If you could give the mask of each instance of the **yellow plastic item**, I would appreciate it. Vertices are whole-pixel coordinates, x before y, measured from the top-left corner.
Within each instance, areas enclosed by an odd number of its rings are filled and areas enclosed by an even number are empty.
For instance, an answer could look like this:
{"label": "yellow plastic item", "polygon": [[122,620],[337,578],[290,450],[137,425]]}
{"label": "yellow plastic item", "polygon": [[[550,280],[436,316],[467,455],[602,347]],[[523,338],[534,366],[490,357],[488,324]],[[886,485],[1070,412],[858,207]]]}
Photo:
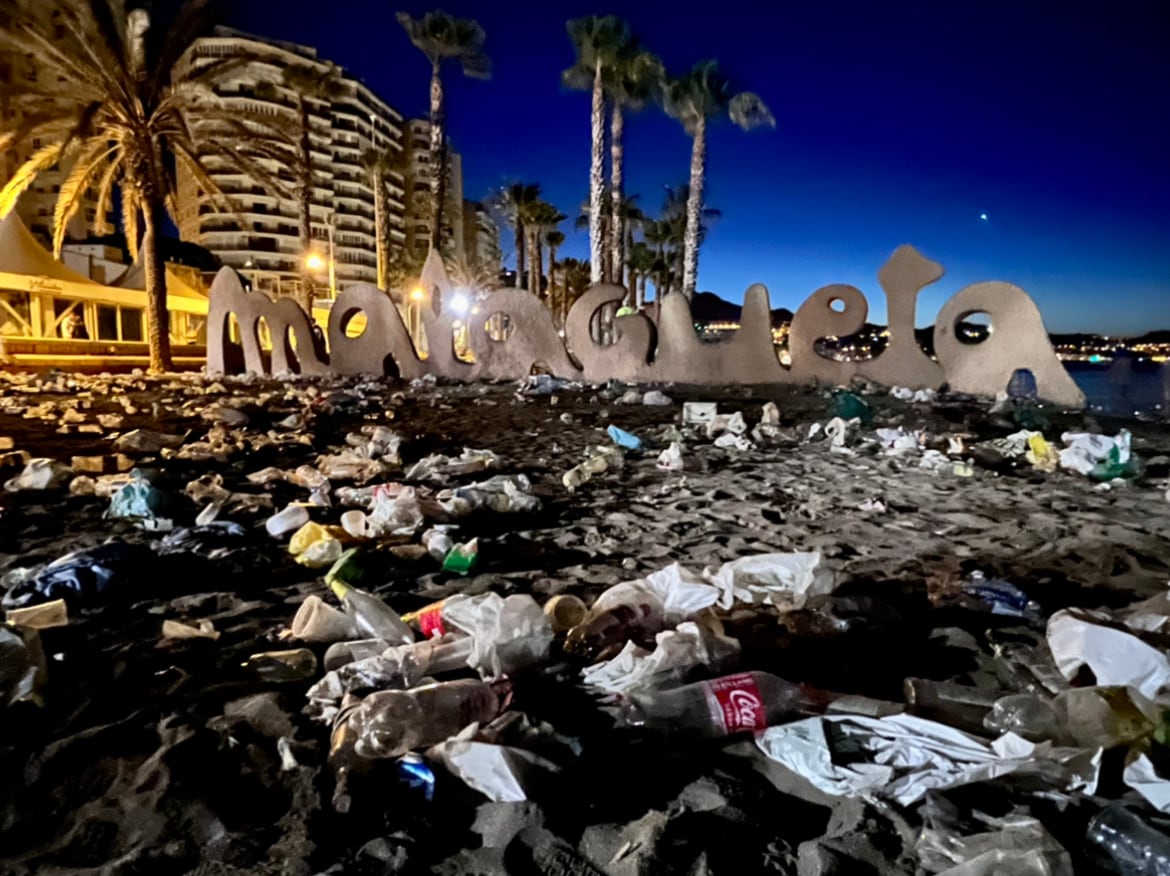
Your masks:
{"label": "yellow plastic item", "polygon": [[1037,433],[1028,437],[1028,449],[1026,453],[1026,459],[1035,469],[1046,472],[1054,472],[1059,464],[1059,454],[1046,440],[1042,434]]}
{"label": "yellow plastic item", "polygon": [[311,568],[322,568],[329,567],[339,559],[342,553],[342,546],[337,537],[337,528],[323,526],[310,520],[293,534],[289,544],[289,552],[300,563]]}

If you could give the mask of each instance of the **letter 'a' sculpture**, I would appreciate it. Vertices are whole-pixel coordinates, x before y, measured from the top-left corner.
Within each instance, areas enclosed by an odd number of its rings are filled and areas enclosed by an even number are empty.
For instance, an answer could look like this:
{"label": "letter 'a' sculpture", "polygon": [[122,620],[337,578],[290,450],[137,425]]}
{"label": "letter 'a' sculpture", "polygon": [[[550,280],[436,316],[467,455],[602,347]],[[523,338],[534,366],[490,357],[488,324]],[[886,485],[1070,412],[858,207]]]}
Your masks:
{"label": "letter 'a' sculpture", "polygon": [[[739,331],[727,340],[708,342],[697,336],[688,300],[673,294],[663,300],[656,322],[643,313],[603,319],[627,294],[621,286],[601,285],[589,289],[570,309],[562,339],[545,304],[525,290],[499,289],[477,303],[473,314],[457,317],[450,306],[455,293],[437,252],[429,255],[420,280],[425,299],[419,306],[426,354],[415,348],[401,310],[389,294],[365,283],[342,290],[329,312],[329,353],[314,347],[309,319],[291,299],[274,301],[259,292],[247,292],[232,268],[221,269],[210,292],[207,369],[211,373],[393,374],[409,378],[427,374],[465,380],[522,378],[538,368],[563,378],[594,382],[610,380],[712,384],[846,383],[855,376],[889,386],[950,389],[989,396],[1004,390],[1017,368],[1032,371],[1040,397],[1067,407],[1083,407],[1084,397],[1055,355],[1036,304],[1022,289],[1005,282],[976,283],[962,289],[943,305],[934,326],[935,360],[921,348],[914,333],[918,293],[943,275],[943,268],[906,244],[896,250],[877,275],[888,305],[888,344],[876,357],[844,362],[823,352],[823,343],[858,333],[866,324],[868,301],[856,287],[838,284],[818,288],[794,314],[788,337],[790,367],[781,366],[771,332],[769,291],[759,283],[746,290]],[[992,326],[985,339],[971,341],[957,327],[973,314],[988,314]],[[465,319],[470,356],[460,356],[456,349],[457,319]],[[349,337],[348,327],[358,313],[365,314],[365,326],[358,337]],[[259,320],[267,322],[273,349],[261,349]],[[232,340],[229,323],[234,314],[240,341]]]}

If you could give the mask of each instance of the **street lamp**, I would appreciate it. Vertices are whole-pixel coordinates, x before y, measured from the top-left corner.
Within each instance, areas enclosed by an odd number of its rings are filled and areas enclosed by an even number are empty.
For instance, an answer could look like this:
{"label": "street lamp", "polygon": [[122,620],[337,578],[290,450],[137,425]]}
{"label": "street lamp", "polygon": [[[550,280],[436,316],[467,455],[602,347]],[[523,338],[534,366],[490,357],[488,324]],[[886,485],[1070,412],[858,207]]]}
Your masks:
{"label": "street lamp", "polygon": [[306,268],[311,271],[320,271],[324,266],[324,261],[318,253],[312,252],[307,255],[305,260]]}

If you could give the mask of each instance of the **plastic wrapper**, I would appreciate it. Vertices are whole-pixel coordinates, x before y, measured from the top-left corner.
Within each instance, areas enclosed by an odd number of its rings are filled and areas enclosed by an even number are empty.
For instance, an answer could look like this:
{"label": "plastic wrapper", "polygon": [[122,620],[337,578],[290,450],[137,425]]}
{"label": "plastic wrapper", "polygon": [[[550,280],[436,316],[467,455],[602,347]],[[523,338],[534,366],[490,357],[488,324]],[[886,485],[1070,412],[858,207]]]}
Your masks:
{"label": "plastic wrapper", "polygon": [[690,618],[716,603],[720,595],[719,587],[677,563],[674,563],[643,578],[617,584],[603,592],[591,607],[590,616],[596,616],[618,605],[636,605],[648,602],[659,611],[665,624],[671,626]]}
{"label": "plastic wrapper", "polygon": [[823,566],[821,552],[799,552],[790,554],[776,553],[745,557],[726,563],[715,573],[706,573],[704,577],[719,590],[718,605],[726,610],[736,603],[773,605],[782,610],[802,609],[810,597],[829,594],[836,588],[836,581],[832,571]]}
{"label": "plastic wrapper", "polygon": [[415,491],[406,487],[394,498],[385,493],[375,493],[369,513],[358,510],[345,511],[341,516],[341,525],[348,534],[358,539],[375,539],[396,536],[411,536],[420,530],[426,522]]}
{"label": "plastic wrapper", "polygon": [[452,738],[429,749],[428,756],[443,763],[450,772],[494,802],[520,802],[529,799],[528,787],[537,771],[547,774],[559,771],[559,767],[545,758],[524,749],[478,741],[474,738],[479,728],[474,724]]}
{"label": "plastic wrapper", "polygon": [[708,625],[682,621],[676,629],[657,633],[655,650],[649,652],[629,641],[619,654],[611,659],[582,669],[582,675],[586,684],[609,693],[619,694],[645,687],[654,687],[681,680],[688,672],[699,666],[709,667],[716,674],[728,669],[739,655],[740,647],[737,640],[722,635]]}
{"label": "plastic wrapper", "polygon": [[4,485],[5,489],[10,492],[53,489],[64,487],[73,476],[73,472],[70,467],[51,459],[40,458],[30,460],[19,475],[6,481]]}
{"label": "plastic wrapper", "polygon": [[1092,671],[1098,685],[1132,687],[1152,703],[1166,703],[1170,694],[1170,659],[1164,651],[1145,642],[1135,632],[1114,624],[1112,617],[1104,612],[1081,609],[1060,610],[1049,618],[1047,633],[1049,647],[1058,668],[1066,679],[1072,680],[1084,665]]}
{"label": "plastic wrapper", "polygon": [[883,797],[904,806],[920,800],[928,791],[945,789],[1015,774],[1038,776],[1057,789],[1093,792],[1096,787],[1101,752],[1070,748],[1056,748],[1047,743],[1035,744],[1009,733],[990,743],[940,723],[906,715],[894,715],[876,719],[854,716],[824,716],[769,728],[758,735],[755,741],[764,754],[802,776],[820,790],[833,796]]}
{"label": "plastic wrapper", "polygon": [[529,595],[515,594],[503,598],[493,592],[446,602],[442,611],[444,622],[470,636],[474,643],[466,662],[486,679],[493,679],[522,668],[540,663],[547,659],[550,646],[554,636],[551,624],[540,605]]}
{"label": "plastic wrapper", "polygon": [[310,568],[327,568],[338,560],[342,553],[341,543],[330,529],[310,521],[296,531],[290,540],[289,553],[295,557],[297,562]]}

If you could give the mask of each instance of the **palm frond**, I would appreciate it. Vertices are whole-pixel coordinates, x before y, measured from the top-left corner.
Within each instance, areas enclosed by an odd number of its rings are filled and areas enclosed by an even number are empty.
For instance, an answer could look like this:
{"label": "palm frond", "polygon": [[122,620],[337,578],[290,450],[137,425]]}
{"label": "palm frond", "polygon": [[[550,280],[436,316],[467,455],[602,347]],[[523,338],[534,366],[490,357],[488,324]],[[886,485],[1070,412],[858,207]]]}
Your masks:
{"label": "palm frond", "polygon": [[19,167],[5,186],[0,191],[0,218],[5,218],[15,207],[20,197],[32,183],[40,172],[55,165],[59,160],[64,150],[63,143],[51,142],[37,150]]}
{"label": "palm frond", "polygon": [[736,95],[729,101],[729,114],[732,120],[737,126],[746,131],[759,127],[776,127],[776,121],[770,110],[760,97],[752,92],[744,92]]}
{"label": "palm frond", "polygon": [[[111,227],[107,218],[111,208],[113,188],[117,179],[123,168],[119,155],[113,155],[110,160],[105,171],[97,184],[97,200],[95,212],[94,231],[98,235],[109,233]],[[120,151],[122,146],[118,145],[115,150]]]}
{"label": "palm frond", "polygon": [[108,141],[97,139],[90,141],[82,150],[62,183],[55,205],[53,221],[53,254],[59,257],[68,225],[79,209],[85,194],[105,164],[116,151],[116,147],[110,147]]}

